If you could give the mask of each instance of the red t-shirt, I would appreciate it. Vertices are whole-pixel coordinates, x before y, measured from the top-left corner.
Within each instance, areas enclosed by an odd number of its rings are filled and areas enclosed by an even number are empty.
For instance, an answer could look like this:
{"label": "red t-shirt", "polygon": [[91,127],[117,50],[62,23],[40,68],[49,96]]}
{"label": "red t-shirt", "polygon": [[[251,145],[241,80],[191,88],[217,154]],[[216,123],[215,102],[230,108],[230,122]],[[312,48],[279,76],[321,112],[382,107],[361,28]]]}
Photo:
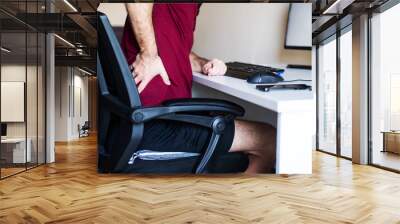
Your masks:
{"label": "red t-shirt", "polygon": [[[193,75],[189,58],[193,43],[193,33],[195,28],[196,20],[199,10],[199,4],[178,4],[154,4],[152,16],[156,42],[159,56],[162,60],[171,82],[170,86],[166,85],[158,74],[147,86],[140,95],[142,105],[147,106],[152,106],[161,104],[165,100],[181,98],[191,98],[192,79]],[[121,46],[129,64],[131,64],[135,61],[136,57],[140,50],[132,29],[129,18],[127,18],[124,29]]]}

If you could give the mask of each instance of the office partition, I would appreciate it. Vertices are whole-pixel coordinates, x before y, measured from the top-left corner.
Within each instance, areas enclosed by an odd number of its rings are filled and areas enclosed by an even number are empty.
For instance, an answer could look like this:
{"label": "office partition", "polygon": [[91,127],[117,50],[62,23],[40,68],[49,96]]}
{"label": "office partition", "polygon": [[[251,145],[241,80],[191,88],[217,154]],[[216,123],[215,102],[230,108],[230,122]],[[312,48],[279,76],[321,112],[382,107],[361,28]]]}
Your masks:
{"label": "office partition", "polygon": [[[19,33],[15,32],[5,32],[2,29],[1,38],[1,46],[5,46],[10,51],[1,51],[1,63],[0,86],[2,95],[1,98],[1,122],[7,124],[7,135],[2,137],[0,146],[1,154],[1,176],[4,177],[26,170],[26,166],[27,158],[31,156],[29,147],[30,143],[27,143],[26,102],[26,85],[27,65],[26,60],[27,56],[26,41],[26,33],[24,32]],[[15,103],[10,100],[16,100]]]}
{"label": "office partition", "polygon": [[[0,178],[4,178],[37,166],[45,162],[45,93],[46,89],[45,78],[46,69],[45,68],[46,52],[45,48],[46,42],[44,33],[36,29],[24,22],[28,13],[38,13],[45,12],[45,1],[40,0],[32,1],[10,1],[6,0],[0,2],[0,17],[2,21],[0,24],[0,44],[1,48],[0,65],[0,89],[1,95],[0,100],[1,122],[6,129],[7,133],[2,136],[0,147]],[[16,9],[17,14],[11,12]]]}

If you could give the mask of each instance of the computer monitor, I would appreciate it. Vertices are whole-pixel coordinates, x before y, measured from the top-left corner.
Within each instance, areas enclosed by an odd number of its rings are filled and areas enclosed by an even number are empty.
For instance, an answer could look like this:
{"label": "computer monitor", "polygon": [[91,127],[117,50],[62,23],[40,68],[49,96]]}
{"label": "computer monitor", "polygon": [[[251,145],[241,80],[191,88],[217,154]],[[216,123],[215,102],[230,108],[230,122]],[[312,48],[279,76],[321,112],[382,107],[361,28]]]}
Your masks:
{"label": "computer monitor", "polygon": [[1,125],[1,134],[2,138],[3,136],[7,136],[7,124],[3,123]]}
{"label": "computer monitor", "polygon": [[289,7],[288,19],[287,26],[285,41],[285,48],[288,49],[311,50],[312,46],[312,3],[291,3]]}

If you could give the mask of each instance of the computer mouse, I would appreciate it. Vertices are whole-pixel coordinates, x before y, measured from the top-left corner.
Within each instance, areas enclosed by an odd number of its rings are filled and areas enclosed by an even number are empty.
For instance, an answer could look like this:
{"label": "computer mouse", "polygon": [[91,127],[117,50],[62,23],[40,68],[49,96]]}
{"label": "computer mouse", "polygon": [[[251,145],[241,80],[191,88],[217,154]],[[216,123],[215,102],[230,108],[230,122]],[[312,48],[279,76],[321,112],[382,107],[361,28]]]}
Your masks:
{"label": "computer mouse", "polygon": [[280,82],[285,80],[282,77],[271,72],[265,72],[263,73],[256,73],[252,75],[247,78],[247,82],[253,84],[267,84]]}

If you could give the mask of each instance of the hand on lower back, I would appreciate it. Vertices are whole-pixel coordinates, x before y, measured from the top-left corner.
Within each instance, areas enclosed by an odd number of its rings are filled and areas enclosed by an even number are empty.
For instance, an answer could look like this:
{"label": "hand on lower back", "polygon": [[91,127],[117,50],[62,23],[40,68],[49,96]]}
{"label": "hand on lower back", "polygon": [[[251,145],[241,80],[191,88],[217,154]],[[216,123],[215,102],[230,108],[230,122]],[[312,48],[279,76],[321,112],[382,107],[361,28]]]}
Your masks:
{"label": "hand on lower back", "polygon": [[171,84],[168,75],[161,59],[159,56],[147,56],[142,54],[138,54],[135,61],[131,66],[131,68],[133,71],[132,73],[134,77],[136,85],[138,85],[138,90],[140,94],[143,91],[147,85],[155,76],[160,75],[163,81],[166,85],[170,85]]}
{"label": "hand on lower back", "polygon": [[210,76],[224,75],[226,73],[227,69],[227,68],[224,62],[218,59],[213,59],[209,61],[202,67],[202,72]]}

